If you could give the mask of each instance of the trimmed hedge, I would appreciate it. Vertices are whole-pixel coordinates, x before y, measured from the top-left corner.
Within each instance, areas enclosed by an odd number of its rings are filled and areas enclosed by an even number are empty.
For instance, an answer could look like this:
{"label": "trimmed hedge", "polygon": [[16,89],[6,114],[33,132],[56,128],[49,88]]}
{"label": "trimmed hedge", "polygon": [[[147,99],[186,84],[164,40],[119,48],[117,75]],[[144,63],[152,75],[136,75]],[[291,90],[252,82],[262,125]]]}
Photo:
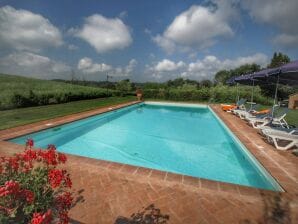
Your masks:
{"label": "trimmed hedge", "polygon": [[103,88],[83,86],[51,81],[28,78],[17,76],[0,74],[0,110],[9,109],[32,106],[39,106],[43,105],[63,103],[80,100],[100,98],[114,96],[119,96],[121,93],[115,90],[107,90]]}
{"label": "trimmed hedge", "polygon": [[[109,91],[108,93],[105,91],[82,91],[76,92],[72,91],[62,92],[44,92],[36,93],[32,91],[29,91],[29,95],[28,93],[15,93],[11,96],[10,103],[10,107],[13,108],[25,107],[32,106],[36,106],[52,104],[64,103],[73,101],[89,99],[108,97],[114,95],[114,92]],[[8,107],[8,105],[5,106]]]}
{"label": "trimmed hedge", "polygon": [[[195,90],[173,89],[146,89],[142,92],[144,92],[144,98],[158,99],[164,100],[183,101],[188,101],[215,102],[219,103],[226,102],[235,102],[237,95],[238,90],[240,98],[246,98],[249,102],[251,98],[251,87],[241,86],[237,89],[236,87],[224,86],[219,86],[208,88],[200,88]],[[267,105],[272,103],[272,99],[263,96],[259,87],[254,87],[254,102]]]}

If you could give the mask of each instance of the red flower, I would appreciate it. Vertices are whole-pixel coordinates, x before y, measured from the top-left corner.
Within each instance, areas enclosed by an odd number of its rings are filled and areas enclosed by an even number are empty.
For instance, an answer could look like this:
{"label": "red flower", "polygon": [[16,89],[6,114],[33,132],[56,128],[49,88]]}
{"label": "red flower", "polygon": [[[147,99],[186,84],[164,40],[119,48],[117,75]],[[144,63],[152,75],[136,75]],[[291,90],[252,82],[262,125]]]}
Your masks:
{"label": "red flower", "polygon": [[46,213],[42,214],[43,213],[34,213],[30,223],[33,224],[49,224],[51,222],[52,216],[52,211],[49,209]]}
{"label": "red flower", "polygon": [[35,196],[33,192],[29,190],[23,190],[22,193],[24,197],[25,197],[27,202],[31,204],[33,203],[34,199]]}
{"label": "red flower", "polygon": [[59,162],[64,163],[65,163],[67,159],[65,155],[61,153],[58,153],[58,158]]}
{"label": "red flower", "polygon": [[27,139],[26,146],[27,147],[31,148],[30,149],[34,146],[34,142],[33,139]]}
{"label": "red flower", "polygon": [[19,158],[17,157],[10,157],[12,158],[8,158],[8,163],[11,168],[15,171],[17,171],[19,167]]}
{"label": "red flower", "polygon": [[44,219],[45,224],[46,223],[50,223],[52,219],[52,213],[51,209],[47,209],[49,210],[43,215]]}
{"label": "red flower", "polygon": [[48,172],[48,179],[52,188],[56,188],[56,187],[60,186],[61,182],[62,182],[63,178],[64,175],[62,170],[54,169],[53,169]]}
{"label": "red flower", "polygon": [[69,176],[69,174],[65,177],[64,182],[66,186],[66,187],[71,188],[72,186],[72,182]]}
{"label": "red flower", "polygon": [[70,209],[70,208],[72,204],[73,199],[70,192],[65,192],[65,193],[58,195],[56,199],[56,204],[59,210],[61,210]]}
{"label": "red flower", "polygon": [[43,220],[42,215],[41,213],[35,213],[34,212],[33,217],[31,221],[31,224],[42,224]]}
{"label": "red flower", "polygon": [[46,151],[42,153],[43,160],[48,164],[46,165],[54,165],[54,166],[58,164],[58,162],[56,158],[56,149],[54,145],[49,145],[47,150]]}
{"label": "red flower", "polygon": [[36,151],[29,149],[27,150],[26,150],[24,154],[22,156],[24,161],[28,162],[33,160],[37,159],[37,155]]}
{"label": "red flower", "polygon": [[11,180],[10,181],[6,181],[3,187],[0,187],[0,197],[2,197],[8,195],[16,195],[20,190],[20,186],[18,182]]}
{"label": "red flower", "polygon": [[63,211],[59,213],[59,217],[60,219],[59,224],[68,224],[69,222],[68,212],[64,211]]}

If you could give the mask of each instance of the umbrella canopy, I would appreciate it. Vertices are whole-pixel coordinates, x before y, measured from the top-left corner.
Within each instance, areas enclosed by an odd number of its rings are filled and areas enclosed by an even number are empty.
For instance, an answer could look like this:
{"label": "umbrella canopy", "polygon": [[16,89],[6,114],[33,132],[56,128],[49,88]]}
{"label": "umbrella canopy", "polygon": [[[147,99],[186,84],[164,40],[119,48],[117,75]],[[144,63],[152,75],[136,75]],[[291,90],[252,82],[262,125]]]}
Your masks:
{"label": "umbrella canopy", "polygon": [[267,79],[269,72],[274,71],[272,70],[277,70],[275,69],[263,69],[263,70],[256,72],[252,74],[252,78],[259,80],[265,81]]}
{"label": "umbrella canopy", "polygon": [[248,74],[239,76],[234,79],[234,82],[241,84],[248,85],[253,85],[264,84],[265,82],[264,80],[260,79],[254,78],[254,74],[257,74],[255,73],[251,74]]}
{"label": "umbrella canopy", "polygon": [[246,85],[253,85],[254,83],[254,79],[252,79],[252,75],[250,74],[245,74],[247,75],[242,75],[235,78],[234,80],[237,84],[238,83]]}
{"label": "umbrella canopy", "polygon": [[268,72],[268,76],[267,74],[269,80],[278,80],[280,84],[294,85],[298,85],[298,60],[291,62],[274,69],[270,69],[272,70]]}
{"label": "umbrella canopy", "polygon": [[252,75],[253,79],[262,81],[263,83],[267,82],[268,83],[276,83],[288,85],[298,85],[298,60],[297,60],[276,68],[266,69],[260,71],[253,74]]}
{"label": "umbrella canopy", "polygon": [[230,78],[226,81],[226,84],[231,85],[232,85],[236,84],[235,80],[236,76],[234,76]]}

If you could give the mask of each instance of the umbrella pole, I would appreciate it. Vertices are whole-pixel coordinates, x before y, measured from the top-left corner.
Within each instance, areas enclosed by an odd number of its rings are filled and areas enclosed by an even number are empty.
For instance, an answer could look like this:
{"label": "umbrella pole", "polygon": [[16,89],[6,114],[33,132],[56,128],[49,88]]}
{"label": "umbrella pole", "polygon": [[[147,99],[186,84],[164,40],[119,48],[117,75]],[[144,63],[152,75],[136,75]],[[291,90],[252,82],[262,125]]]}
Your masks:
{"label": "umbrella pole", "polygon": [[236,88],[237,95],[236,98],[236,104],[239,100],[239,83],[237,83]]}
{"label": "umbrella pole", "polygon": [[253,82],[252,91],[251,98],[251,102],[250,111],[252,108],[254,97],[254,79]]}
{"label": "umbrella pole", "polygon": [[274,110],[277,102],[277,93],[279,82],[279,74],[277,77],[277,81],[275,91],[274,102],[272,110],[272,118],[274,114]]}

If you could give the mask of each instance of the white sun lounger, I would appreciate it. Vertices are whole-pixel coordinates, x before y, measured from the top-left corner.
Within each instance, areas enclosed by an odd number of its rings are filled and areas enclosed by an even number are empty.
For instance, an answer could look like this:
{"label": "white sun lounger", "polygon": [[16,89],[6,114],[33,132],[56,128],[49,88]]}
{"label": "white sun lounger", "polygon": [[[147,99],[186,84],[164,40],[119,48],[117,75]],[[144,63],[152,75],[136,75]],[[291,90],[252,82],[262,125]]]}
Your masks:
{"label": "white sun lounger", "polygon": [[298,135],[298,128],[288,128],[290,129],[281,127],[263,126],[265,127],[260,128],[259,130],[260,134],[265,135],[263,136],[267,136],[267,134],[273,134],[286,133]]}
{"label": "white sun lounger", "polygon": [[[267,134],[267,138],[268,142],[273,143],[276,149],[281,150],[287,150],[295,146],[298,147],[298,135],[291,134],[284,132],[282,133],[273,133]],[[280,143],[281,140],[285,142],[287,143],[283,146]]]}
{"label": "white sun lounger", "polygon": [[267,125],[272,124],[287,128],[289,128],[289,126],[286,121],[285,118],[287,114],[286,112],[281,115],[277,117],[273,117],[273,119],[270,115],[262,118],[248,118],[248,121],[250,125],[257,129],[259,129]]}
{"label": "white sun lounger", "polygon": [[259,105],[255,104],[257,105],[253,105],[253,107],[248,110],[244,111],[240,111],[236,112],[236,115],[240,117],[243,121],[244,120],[248,118],[256,117],[253,113],[257,112],[256,109]]}

